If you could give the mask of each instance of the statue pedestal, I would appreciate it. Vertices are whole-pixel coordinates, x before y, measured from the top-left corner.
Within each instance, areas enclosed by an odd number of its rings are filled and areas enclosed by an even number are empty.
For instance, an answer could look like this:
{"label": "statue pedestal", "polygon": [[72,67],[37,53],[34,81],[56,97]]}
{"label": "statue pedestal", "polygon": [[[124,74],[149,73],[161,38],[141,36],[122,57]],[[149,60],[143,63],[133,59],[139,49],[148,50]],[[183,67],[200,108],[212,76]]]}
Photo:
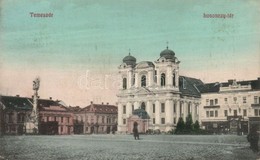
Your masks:
{"label": "statue pedestal", "polygon": [[36,123],[30,122],[26,122],[25,125],[26,129],[25,133],[28,134],[38,134],[38,125],[34,124]]}

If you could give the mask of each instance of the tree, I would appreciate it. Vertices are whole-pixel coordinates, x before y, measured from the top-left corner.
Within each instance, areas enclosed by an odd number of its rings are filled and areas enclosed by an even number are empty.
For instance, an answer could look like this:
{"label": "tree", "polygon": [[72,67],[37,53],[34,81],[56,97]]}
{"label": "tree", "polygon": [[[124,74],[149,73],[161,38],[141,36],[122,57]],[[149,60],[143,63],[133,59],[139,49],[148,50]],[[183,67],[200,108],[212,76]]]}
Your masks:
{"label": "tree", "polygon": [[201,128],[200,127],[198,120],[196,120],[194,124],[194,130],[197,131]]}
{"label": "tree", "polygon": [[193,131],[193,125],[192,114],[191,116],[190,112],[186,118],[185,128],[187,132],[189,132]]}
{"label": "tree", "polygon": [[182,133],[183,132],[185,128],[185,124],[183,119],[181,116],[178,120],[175,132],[175,134]]}

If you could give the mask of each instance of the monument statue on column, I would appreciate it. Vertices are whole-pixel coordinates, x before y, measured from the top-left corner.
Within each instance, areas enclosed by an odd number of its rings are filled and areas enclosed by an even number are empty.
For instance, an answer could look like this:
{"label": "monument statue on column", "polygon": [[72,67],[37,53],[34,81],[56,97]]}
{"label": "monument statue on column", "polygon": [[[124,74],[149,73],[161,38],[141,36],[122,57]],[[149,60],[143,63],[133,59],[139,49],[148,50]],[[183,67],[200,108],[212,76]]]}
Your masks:
{"label": "monument statue on column", "polygon": [[30,115],[28,115],[25,127],[26,127],[26,133],[33,134],[38,134],[39,130],[38,125],[39,121],[38,112],[37,105],[38,107],[38,92],[40,85],[40,80],[41,79],[37,78],[33,81],[33,88],[34,92],[33,99],[33,107],[31,112]]}

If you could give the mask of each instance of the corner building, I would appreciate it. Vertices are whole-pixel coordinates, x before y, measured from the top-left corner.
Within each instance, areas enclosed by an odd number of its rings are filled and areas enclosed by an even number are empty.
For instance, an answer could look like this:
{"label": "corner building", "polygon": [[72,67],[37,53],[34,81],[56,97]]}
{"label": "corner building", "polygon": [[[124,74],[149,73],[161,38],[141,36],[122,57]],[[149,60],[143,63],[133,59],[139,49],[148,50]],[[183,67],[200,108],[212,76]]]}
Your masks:
{"label": "corner building", "polygon": [[198,119],[200,99],[200,92],[196,86],[203,85],[202,81],[198,79],[182,76],[179,75],[179,66],[180,62],[175,55],[175,53],[167,47],[167,48],[160,53],[160,58],[153,62],[143,61],[137,63],[136,58],[130,55],[124,57],[123,62],[118,68],[121,76],[122,85],[118,95],[118,133],[131,133],[132,131],[128,129],[130,124],[127,124],[134,111],[142,109],[148,114],[147,126],[146,130],[150,129],[165,132],[169,131],[175,128],[179,117],[183,117],[184,122],[189,112],[191,113],[194,121]]}

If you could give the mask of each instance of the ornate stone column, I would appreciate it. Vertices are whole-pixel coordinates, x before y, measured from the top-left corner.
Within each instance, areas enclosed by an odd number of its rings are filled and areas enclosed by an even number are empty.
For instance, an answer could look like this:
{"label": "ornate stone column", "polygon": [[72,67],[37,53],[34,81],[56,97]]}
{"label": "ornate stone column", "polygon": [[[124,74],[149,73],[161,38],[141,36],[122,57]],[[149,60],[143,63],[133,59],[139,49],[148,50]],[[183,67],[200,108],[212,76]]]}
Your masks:
{"label": "ornate stone column", "polygon": [[126,117],[129,118],[130,116],[131,114],[132,116],[132,103],[128,102],[126,105]]}
{"label": "ornate stone column", "polygon": [[160,109],[161,105],[160,101],[157,100],[155,103],[155,125],[156,125],[155,129],[159,129],[160,123],[161,125],[161,119],[160,121],[161,116]]}
{"label": "ornate stone column", "polygon": [[128,71],[128,75],[127,80],[128,84],[127,82],[127,89],[131,88],[133,81],[133,70],[132,69]]}
{"label": "ornate stone column", "polygon": [[180,116],[180,101],[179,100],[175,100],[174,103],[176,103],[176,115],[175,113],[176,117],[175,115],[176,119],[176,125],[178,121]]}
{"label": "ornate stone column", "polygon": [[173,121],[173,100],[171,99],[167,99],[166,102],[165,109],[166,115],[165,113],[166,118],[165,116],[166,124],[166,131],[168,131],[172,129]]}
{"label": "ornate stone column", "polygon": [[139,81],[139,76],[137,72],[135,74],[135,86],[136,88],[139,87],[140,82]]}
{"label": "ornate stone column", "polygon": [[182,107],[183,105],[183,119],[186,123],[187,111],[187,103],[188,102],[184,101]]}
{"label": "ornate stone column", "polygon": [[152,86],[154,82],[153,75],[154,77],[153,72],[153,71],[151,68],[148,72],[148,86]]}
{"label": "ornate stone column", "polygon": [[123,130],[122,131],[123,122],[123,118],[122,114],[123,110],[123,105],[120,103],[118,103],[118,132],[122,132]]}

